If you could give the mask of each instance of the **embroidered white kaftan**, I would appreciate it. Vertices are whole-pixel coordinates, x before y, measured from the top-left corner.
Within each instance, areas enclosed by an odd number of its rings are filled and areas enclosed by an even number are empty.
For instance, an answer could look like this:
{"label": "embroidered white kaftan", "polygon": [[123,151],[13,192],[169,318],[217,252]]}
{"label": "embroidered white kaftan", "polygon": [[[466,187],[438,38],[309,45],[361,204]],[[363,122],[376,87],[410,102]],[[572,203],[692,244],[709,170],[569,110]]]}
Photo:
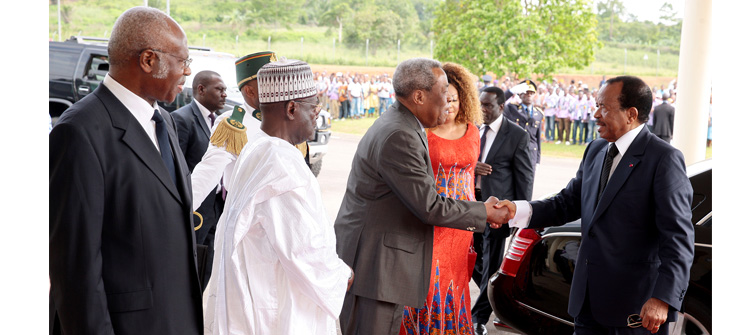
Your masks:
{"label": "embroidered white kaftan", "polygon": [[335,321],[340,313],[351,269],[337,256],[335,236],[332,225],[327,220],[318,183],[296,148],[284,140],[269,136],[262,131],[248,138],[248,143],[238,158],[232,176],[232,183],[223,214],[218,222],[212,275],[204,295],[205,334],[336,334]]}

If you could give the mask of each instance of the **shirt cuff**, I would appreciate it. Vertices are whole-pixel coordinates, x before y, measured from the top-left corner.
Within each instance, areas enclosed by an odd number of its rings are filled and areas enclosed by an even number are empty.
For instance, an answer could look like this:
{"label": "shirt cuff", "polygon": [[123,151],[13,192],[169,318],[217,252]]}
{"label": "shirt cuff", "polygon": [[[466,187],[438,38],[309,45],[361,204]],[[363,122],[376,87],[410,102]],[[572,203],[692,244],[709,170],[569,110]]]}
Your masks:
{"label": "shirt cuff", "polygon": [[527,228],[529,223],[532,212],[532,209],[528,201],[512,201],[516,206],[516,212],[514,218],[508,222],[509,227],[513,227],[521,229]]}

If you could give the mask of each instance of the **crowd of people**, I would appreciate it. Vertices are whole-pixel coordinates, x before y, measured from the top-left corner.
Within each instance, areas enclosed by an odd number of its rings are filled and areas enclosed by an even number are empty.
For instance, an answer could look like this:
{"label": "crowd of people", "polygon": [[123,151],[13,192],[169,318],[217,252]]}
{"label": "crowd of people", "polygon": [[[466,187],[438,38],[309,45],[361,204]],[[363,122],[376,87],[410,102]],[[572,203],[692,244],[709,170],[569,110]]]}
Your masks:
{"label": "crowd of people", "polygon": [[[201,71],[193,80],[194,102],[170,114],[156,104],[174,100],[191,72],[187,38],[179,23],[154,8],[134,7],[124,12],[115,23],[109,44],[110,68],[100,87],[66,111],[50,132],[50,334],[337,334],[337,319],[343,335],[441,333],[484,334],[492,310],[487,295],[489,276],[497,271],[509,229],[561,225],[580,218],[583,232],[568,305],[578,334],[631,333],[634,324],[643,333],[666,334],[684,298],[692,256],[691,190],[681,153],[644,128],[653,102],[647,85],[637,77],[625,76],[608,79],[597,91],[562,89],[553,105],[556,87],[525,80],[509,89],[477,84],[468,70],[459,64],[417,57],[400,62],[392,77],[342,76],[315,76],[306,62],[277,57],[273,51],[251,53],[235,61],[237,80],[245,103],[217,117],[226,99],[226,85],[216,71]],[[328,222],[318,183],[305,163],[306,139],[313,135],[317,116],[325,106],[339,109],[339,118],[380,117],[358,143],[341,206],[333,226]],[[575,177],[556,197],[530,202],[539,150],[541,113],[533,101],[573,114],[575,143],[592,142]],[[471,279],[481,288],[473,307],[468,286]],[[588,127],[595,118],[600,139]],[[625,323],[635,315],[639,323]],[[564,98],[574,92],[578,100]]]}
{"label": "crowd of people", "polygon": [[[540,124],[540,142],[570,145],[586,145],[598,138],[596,120],[593,116],[596,106],[597,92],[605,82],[604,76],[598,87],[590,87],[581,81],[571,80],[568,84],[554,79],[550,82],[545,81],[538,84],[533,93],[531,104],[543,111],[543,120]],[[356,119],[367,117],[379,117],[394,102],[395,96],[392,80],[387,73],[372,76],[368,74],[343,72],[329,73],[323,71],[314,73],[319,98],[322,104],[322,108],[330,113],[333,120]],[[666,102],[670,107],[676,103],[676,80],[672,80],[667,86],[652,86],[653,102],[647,125],[650,130],[667,141],[671,140],[673,125],[673,112],[667,121],[655,131],[655,122],[654,109]],[[484,75],[474,82],[478,89],[494,86],[499,88],[509,96],[508,105],[522,105],[520,86],[512,83],[510,77],[504,77],[503,81],[494,80],[488,75]],[[712,137],[709,118],[709,130],[707,135],[708,147]]]}
{"label": "crowd of people", "polygon": [[373,75],[357,73],[353,74],[340,72],[328,74],[324,71],[313,73],[316,80],[316,87],[318,91],[318,97],[322,104],[323,108],[329,112],[334,120],[351,119],[358,119],[368,117],[379,117],[393,102],[395,95],[391,78],[387,74]]}

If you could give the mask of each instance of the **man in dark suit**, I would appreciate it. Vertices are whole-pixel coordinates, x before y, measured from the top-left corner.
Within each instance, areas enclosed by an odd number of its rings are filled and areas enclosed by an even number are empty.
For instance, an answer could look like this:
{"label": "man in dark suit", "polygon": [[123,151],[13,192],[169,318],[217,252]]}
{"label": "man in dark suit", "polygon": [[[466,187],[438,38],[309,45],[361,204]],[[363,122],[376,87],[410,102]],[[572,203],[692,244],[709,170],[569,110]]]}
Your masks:
{"label": "man in dark suit", "polygon": [[[645,126],[652,103],[651,91],[643,81],[635,77],[624,76],[609,79],[597,99],[596,117],[601,138],[594,141],[587,148],[577,174],[563,190],[552,198],[527,203],[503,201],[515,216],[510,226],[536,228],[563,224],[580,218],[582,239],[573,276],[568,311],[575,319],[575,334],[639,334],[652,333],[667,334],[669,326],[661,327],[664,322],[673,321],[681,307],[688,284],[693,254],[694,232],[691,217],[692,188],[687,177],[682,153],[650,133]],[[630,329],[628,321],[642,318],[642,327]]]}
{"label": "man in dark suit", "polygon": [[541,127],[544,116],[543,111],[537,106],[533,105],[533,97],[536,93],[536,84],[530,80],[525,80],[514,88],[521,91],[515,92],[521,100],[520,104],[509,103],[505,105],[504,116],[520,126],[529,134],[529,148],[531,155],[534,170],[541,159]]}
{"label": "man in dark suit", "polygon": [[[180,145],[190,171],[200,162],[208,147],[210,136],[210,130],[216,120],[217,114],[224,106],[226,98],[226,86],[218,73],[211,71],[202,71],[194,76],[192,84],[194,99],[191,103],[171,113],[175,122]],[[216,224],[223,210],[224,202],[221,185],[216,185],[215,192],[210,193],[195,211],[201,214],[194,217],[194,225],[199,228],[195,231],[196,243],[207,246],[205,270],[201,280],[201,285],[204,290],[211,275],[211,268],[213,257],[213,246]]]}
{"label": "man in dark suit", "polygon": [[484,203],[457,200],[438,196],[431,167],[424,127],[434,127],[446,120],[448,107],[448,81],[440,63],[430,59],[416,58],[401,62],[395,71],[393,80],[397,101],[374,123],[361,140],[353,161],[346,192],[334,226],[339,257],[357,274],[345,298],[340,318],[342,334],[398,334],[405,306],[420,307],[425,303],[429,283],[434,226],[483,231],[489,221],[492,228],[498,228],[497,220],[504,220],[507,212],[498,212],[494,207],[498,198],[492,197]]}
{"label": "man in dark suit", "polygon": [[673,136],[673,132],[675,108],[668,103],[669,93],[663,93],[662,99],[662,103],[654,108],[653,113],[653,129],[655,135],[668,143],[670,143]]}
{"label": "man in dark suit", "polygon": [[[481,154],[475,170],[477,177],[476,199],[484,201],[492,195],[501,199],[524,200],[531,200],[532,195],[534,175],[531,157],[528,146],[529,136],[521,127],[502,116],[503,106],[506,100],[504,91],[496,87],[485,87],[480,94],[480,102],[485,122],[480,129]],[[474,245],[478,255],[473,276],[474,281],[481,290],[472,309],[472,318],[476,334],[487,334],[486,325],[492,312],[487,293],[489,277],[498,270],[502,261],[505,244],[505,239],[510,235],[510,228],[506,225],[498,229],[487,229],[482,233],[474,233]]]}
{"label": "man in dark suit", "polygon": [[49,200],[50,212],[49,272],[50,282],[50,334],[202,334],[203,323],[201,291],[196,262],[196,248],[191,217],[191,194],[190,173],[179,146],[174,123],[169,113],[158,107],[156,101],[173,101],[190,73],[187,40],[182,28],[163,12],[153,8],[135,7],[124,12],[115,23],[109,43],[110,71],[97,89],[64,112],[50,134]]}

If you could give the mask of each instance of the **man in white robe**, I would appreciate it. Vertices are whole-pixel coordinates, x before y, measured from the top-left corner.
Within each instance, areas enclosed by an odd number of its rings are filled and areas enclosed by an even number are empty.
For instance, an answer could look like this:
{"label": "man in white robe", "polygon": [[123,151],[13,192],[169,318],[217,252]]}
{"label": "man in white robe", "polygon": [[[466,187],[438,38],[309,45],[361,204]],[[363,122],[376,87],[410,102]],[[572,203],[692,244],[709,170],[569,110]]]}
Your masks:
{"label": "man in white robe", "polygon": [[[207,149],[201,160],[195,167],[191,175],[191,179],[193,190],[193,208],[197,209],[211,192],[216,190],[223,177],[223,185],[226,191],[231,183],[229,179],[239,152],[233,153],[226,150],[226,146],[217,146],[210,142]],[[248,138],[260,131],[260,115],[257,111],[260,103],[258,90],[257,75],[258,70],[264,65],[277,60],[275,52],[270,51],[263,51],[250,54],[238,59],[235,63],[237,83],[243,98],[244,117],[236,120],[245,126]],[[224,119],[233,115],[230,110],[218,116],[211,130],[212,137],[218,126]]]}
{"label": "man in white robe", "polygon": [[334,231],[326,216],[318,183],[295,146],[311,136],[319,109],[311,68],[304,62],[283,60],[265,65],[258,74],[262,119],[261,132],[249,136],[248,141],[237,160],[232,176],[231,190],[217,228],[213,274],[204,293],[205,334],[336,334],[335,321],[341,310],[345,293],[353,279],[353,271],[336,255]]}

